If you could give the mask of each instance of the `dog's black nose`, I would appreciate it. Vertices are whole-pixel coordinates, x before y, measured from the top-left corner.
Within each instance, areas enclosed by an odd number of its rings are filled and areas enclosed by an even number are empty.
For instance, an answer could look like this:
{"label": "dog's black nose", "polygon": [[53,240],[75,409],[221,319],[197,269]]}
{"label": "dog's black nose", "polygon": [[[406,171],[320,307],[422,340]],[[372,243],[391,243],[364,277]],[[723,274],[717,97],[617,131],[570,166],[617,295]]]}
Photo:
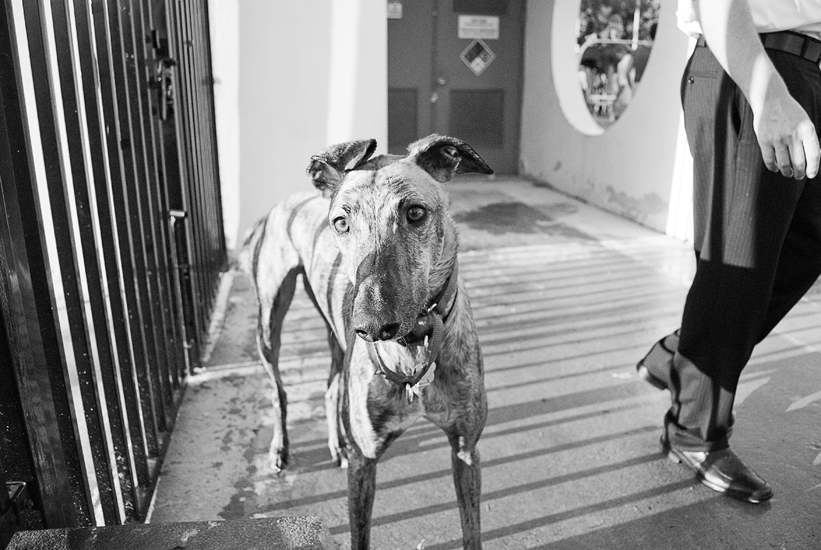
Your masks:
{"label": "dog's black nose", "polygon": [[392,339],[398,332],[400,327],[400,323],[391,323],[387,324],[381,328],[379,335],[380,340],[384,341]]}
{"label": "dog's black nose", "polygon": [[396,336],[400,327],[400,323],[388,323],[378,329],[372,326],[355,326],[354,329],[357,335],[368,342],[372,342],[380,340],[383,341],[389,340]]}

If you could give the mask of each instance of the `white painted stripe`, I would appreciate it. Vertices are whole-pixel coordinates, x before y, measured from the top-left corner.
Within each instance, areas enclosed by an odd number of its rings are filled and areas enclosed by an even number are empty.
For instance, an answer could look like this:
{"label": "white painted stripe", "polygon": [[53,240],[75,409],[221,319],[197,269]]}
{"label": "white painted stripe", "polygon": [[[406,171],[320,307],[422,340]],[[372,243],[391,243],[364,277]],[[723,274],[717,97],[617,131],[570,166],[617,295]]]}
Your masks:
{"label": "white painted stripe", "polygon": [[814,402],[821,400],[821,390],[812,394],[806,396],[792,403],[785,411],[788,412],[800,409],[805,407]]}

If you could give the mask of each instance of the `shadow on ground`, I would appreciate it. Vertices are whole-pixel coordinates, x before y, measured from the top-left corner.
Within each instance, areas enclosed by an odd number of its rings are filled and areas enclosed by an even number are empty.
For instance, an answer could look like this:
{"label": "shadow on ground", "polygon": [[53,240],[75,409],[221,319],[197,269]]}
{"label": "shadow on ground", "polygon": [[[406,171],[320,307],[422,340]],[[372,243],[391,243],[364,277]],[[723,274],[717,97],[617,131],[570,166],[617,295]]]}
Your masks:
{"label": "shadow on ground", "polygon": [[[756,507],[731,501],[699,485],[686,470],[665,460],[658,450],[658,436],[668,397],[638,380],[633,367],[653,341],[676,328],[693,268],[692,250],[687,246],[522,180],[500,179],[455,181],[451,187],[452,209],[461,233],[460,269],[470,293],[485,358],[489,414],[487,427],[479,446],[483,464],[483,536],[485,549],[684,548],[821,548],[821,368],[821,292],[813,290],[758,349],[740,384],[733,447],[775,486],[776,497],[768,504]],[[270,517],[297,514],[321,516],[341,548],[349,547],[345,473],[332,465],[327,448],[323,398],[329,363],[324,326],[301,290],[286,319],[281,368],[288,391],[291,464],[280,475],[273,472],[266,456],[271,437],[270,386],[257,360],[254,339],[257,305],[245,275],[233,271],[225,316],[204,372],[191,378],[159,481],[152,522]],[[379,464],[373,535],[373,548],[460,548],[459,519],[451,481],[449,449],[444,436],[433,426],[420,421],[398,440]]]}

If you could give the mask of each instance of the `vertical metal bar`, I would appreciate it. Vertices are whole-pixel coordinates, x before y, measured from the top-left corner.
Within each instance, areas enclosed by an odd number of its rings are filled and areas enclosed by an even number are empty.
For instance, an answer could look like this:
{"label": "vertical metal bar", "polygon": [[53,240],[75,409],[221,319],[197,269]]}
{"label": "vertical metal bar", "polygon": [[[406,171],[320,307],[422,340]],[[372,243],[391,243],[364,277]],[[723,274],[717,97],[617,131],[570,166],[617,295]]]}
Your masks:
{"label": "vertical metal bar", "polygon": [[109,87],[111,80],[106,78],[110,70],[106,48],[99,52],[91,11],[84,0],[74,0],[73,6],[77,39],[77,60],[83,80],[83,104],[86,120],[87,148],[86,157],[94,183],[89,197],[94,206],[99,252],[102,267],[101,282],[105,296],[106,322],[111,341],[112,369],[115,391],[109,395],[116,396],[125,430],[127,448],[124,455],[130,465],[132,487],[148,486],[149,482],[144,429],[139,407],[139,397],[131,377],[133,360],[124,305],[122,267],[120,262],[119,231],[112,217],[111,198],[111,166],[105,141],[104,105],[111,97],[106,98],[103,90]]}
{"label": "vertical metal bar", "polygon": [[[170,114],[163,125],[164,131],[165,154],[170,160],[166,165],[169,176],[165,190],[169,211],[169,220],[174,280],[178,306],[178,319],[183,337],[186,365],[186,373],[190,373],[199,366],[196,325],[192,310],[195,297],[188,267],[188,251],[190,244],[186,230],[176,231],[176,218],[185,217],[189,205],[187,199],[187,183],[191,176],[185,126],[185,101],[183,87],[181,42],[179,36],[179,16],[177,0],[165,0],[163,10],[168,36],[168,53],[174,61],[173,68],[168,68],[167,77],[170,81],[171,102],[169,106]],[[174,216],[170,214],[175,211],[180,215]]]}
{"label": "vertical metal bar", "polygon": [[178,184],[179,171],[173,168],[174,156],[168,157],[168,147],[174,145],[167,142],[166,133],[168,101],[167,73],[174,64],[168,44],[168,32],[165,17],[165,2],[163,0],[158,10],[153,9],[151,1],[140,2],[144,36],[150,30],[152,39],[150,56],[146,52],[147,68],[155,93],[148,94],[151,116],[151,132],[158,163],[158,175],[156,192],[157,221],[160,225],[160,230],[162,249],[158,255],[167,297],[164,315],[169,336],[169,357],[174,356],[170,366],[172,384],[175,389],[179,388],[186,371],[183,347],[183,337],[180,333],[181,324],[177,320],[182,311],[177,301],[178,291],[172,272],[172,239],[167,221],[170,209],[168,190],[169,185]]}
{"label": "vertical metal bar", "polygon": [[200,74],[197,65],[197,53],[199,46],[193,28],[193,10],[192,3],[187,0],[183,0],[187,41],[187,65],[189,72],[189,81],[188,85],[192,131],[193,150],[198,152],[195,158],[197,169],[198,177],[192,181],[193,186],[191,191],[192,201],[195,206],[192,219],[195,223],[194,236],[197,247],[196,270],[194,274],[199,290],[200,300],[196,305],[196,313],[199,321],[200,331],[200,336],[204,336],[208,321],[209,302],[211,298],[207,282],[208,262],[206,207],[204,203],[202,189],[207,177],[205,153],[202,143],[199,91]]}
{"label": "vertical metal bar", "polygon": [[[202,5],[178,0],[164,0],[170,44],[178,54],[173,87],[178,99],[169,125],[151,118],[152,109],[165,110],[165,97],[152,98],[147,84],[154,73],[146,41],[153,12],[142,0],[3,0],[0,4],[0,45],[14,56],[0,58],[0,212],[7,214],[0,224],[0,326],[11,344],[18,390],[33,402],[22,406],[28,432],[46,519],[51,527],[130,522],[140,518],[140,489],[149,487],[157,473],[149,457],[159,455],[160,433],[172,425],[175,393],[185,369],[198,365],[197,339],[204,334],[224,260],[207,21]],[[12,148],[7,128],[16,125],[19,144]],[[184,361],[175,340],[189,345]]]}
{"label": "vertical metal bar", "polygon": [[160,323],[159,329],[162,336],[160,343],[164,357],[162,373],[168,387],[169,408],[173,409],[173,392],[179,385],[176,362],[178,358],[174,348],[177,343],[177,332],[172,318],[170,301],[171,287],[168,275],[168,257],[167,228],[162,193],[164,170],[161,139],[157,131],[156,116],[158,112],[155,99],[150,92],[148,85],[154,78],[156,62],[153,55],[148,51],[151,38],[148,27],[147,9],[142,1],[137,0],[134,9],[135,48],[137,55],[138,78],[142,81],[141,92],[141,100],[143,107],[143,129],[151,177],[148,183],[147,196],[154,242],[154,251],[155,276],[159,300],[158,316]]}
{"label": "vertical metal bar", "polygon": [[144,438],[145,451],[148,456],[157,456],[159,449],[155,397],[148,370],[148,350],[144,335],[140,304],[144,302],[144,294],[138,282],[139,276],[137,267],[139,228],[134,226],[130,213],[132,201],[128,190],[136,185],[133,154],[130,145],[130,112],[124,72],[124,59],[117,22],[117,0],[101,0],[93,3],[93,14],[101,66],[107,61],[108,71],[100,71],[105,111],[106,143],[108,150],[108,159],[111,164],[110,208],[113,214],[112,222],[118,236],[120,266],[122,281],[122,291],[126,316],[124,320],[129,328],[129,349],[131,356],[131,378],[140,398],[140,409]]}
{"label": "vertical metal bar", "polygon": [[89,523],[89,510],[83,478],[83,466],[76,451],[77,443],[70,415],[70,406],[61,367],[43,368],[47,364],[46,357],[60,357],[54,323],[40,323],[40,315],[50,316],[52,303],[48,291],[48,271],[42,252],[42,237],[36,225],[36,199],[33,183],[35,168],[29,121],[33,93],[30,67],[25,71],[22,61],[29,59],[22,4],[5,1],[0,4],[0,51],[9,53],[0,57],[0,184],[3,214],[0,218],[0,270],[2,286],[0,301],[6,321],[6,332],[14,362],[14,369],[40,494],[40,504],[47,526],[65,527]]}
{"label": "vertical metal bar", "polygon": [[97,64],[98,93],[96,98],[101,114],[97,131],[90,130],[91,135],[99,134],[102,141],[100,155],[105,167],[105,190],[100,186],[101,199],[98,204],[107,211],[108,223],[106,227],[111,237],[111,255],[107,258],[112,265],[113,288],[119,289],[117,299],[112,301],[120,340],[123,344],[121,355],[120,372],[124,397],[130,422],[132,445],[139,485],[145,488],[150,482],[148,468],[148,456],[156,453],[158,449],[156,427],[153,421],[151,395],[146,389],[140,366],[145,360],[140,329],[133,308],[137,300],[131,249],[132,243],[122,190],[126,183],[126,171],[120,143],[121,139],[120,116],[121,107],[116,82],[107,6],[104,0],[95,0],[91,7],[89,26]]}
{"label": "vertical metal bar", "polygon": [[55,0],[51,18],[54,24],[55,55],[60,75],[63,124],[58,124],[65,160],[71,161],[70,171],[66,169],[66,191],[71,217],[75,245],[78,251],[78,281],[85,306],[86,336],[90,347],[97,401],[102,422],[105,428],[108,459],[120,522],[137,520],[133,461],[127,418],[122,408],[117,346],[114,336],[112,308],[109,295],[107,268],[103,259],[105,252],[95,191],[98,182],[104,185],[105,179],[95,181],[87,116],[96,117],[96,102],[91,103],[91,111],[86,110],[85,85],[82,79],[77,23],[73,4]]}
{"label": "vertical metal bar", "polygon": [[151,14],[157,32],[157,39],[164,55],[163,65],[158,73],[160,121],[164,170],[164,175],[162,195],[164,199],[169,231],[168,254],[171,264],[169,273],[174,291],[174,321],[181,339],[178,350],[182,352],[178,376],[181,378],[198,366],[198,356],[196,352],[196,338],[189,335],[191,331],[188,325],[187,305],[191,300],[191,290],[186,285],[181,272],[179,256],[182,252],[174,228],[174,219],[171,215],[171,211],[184,212],[182,188],[187,177],[185,154],[182,147],[180,113],[179,58],[174,25],[175,11],[169,2],[174,0],[161,0],[158,9]]}
{"label": "vertical metal bar", "polygon": [[218,277],[222,267],[221,256],[222,247],[219,242],[221,233],[217,219],[219,208],[218,167],[213,129],[215,128],[213,108],[213,78],[209,64],[209,40],[207,10],[207,5],[203,3],[195,3],[195,27],[198,45],[196,49],[200,78],[198,78],[199,86],[199,99],[202,113],[201,130],[203,147],[206,152],[206,178],[203,191],[204,199],[207,210],[207,233],[208,267],[206,284],[209,288],[209,299],[208,306],[203,313],[207,325],[209,324],[210,316],[218,291]]}
{"label": "vertical metal bar", "polygon": [[128,111],[128,123],[129,133],[127,149],[134,172],[134,184],[126,189],[129,198],[132,227],[138,231],[132,234],[136,247],[135,253],[136,283],[143,299],[138,306],[148,362],[145,366],[149,382],[153,389],[156,422],[159,431],[167,431],[166,389],[159,372],[162,360],[158,346],[157,323],[155,318],[156,290],[151,283],[154,270],[150,227],[145,196],[148,175],[145,155],[139,87],[137,79],[132,24],[131,0],[119,0],[116,16],[118,36],[124,58],[123,68]]}
{"label": "vertical metal bar", "polygon": [[96,524],[113,523],[121,517],[120,492],[117,476],[111,471],[108,456],[110,445],[106,411],[98,406],[99,388],[95,384],[95,368],[99,355],[94,341],[90,340],[84,305],[88,299],[88,288],[84,285],[85,269],[82,254],[77,245],[76,224],[71,222],[77,215],[72,193],[64,193],[73,186],[71,174],[66,168],[66,130],[61,116],[63,108],[59,80],[55,72],[57,62],[49,2],[40,4],[28,3],[24,8],[32,65],[32,83],[39,121],[39,137],[32,140],[41,142],[45,169],[36,180],[41,216],[39,221],[43,229],[52,277],[50,281],[55,305],[56,320],[65,358],[65,374],[81,451],[88,472],[86,481]]}
{"label": "vertical metal bar", "polygon": [[2,457],[0,457],[0,489],[3,489],[0,492],[0,514],[4,514],[11,504],[11,500],[7,491],[6,486],[7,481],[4,468],[2,462]]}
{"label": "vertical metal bar", "polygon": [[[26,430],[25,405],[22,400],[17,386],[18,376],[16,371],[15,351],[13,345],[13,337],[9,337],[9,333],[18,329],[9,327],[6,320],[9,310],[9,297],[7,277],[12,267],[5,262],[5,252],[10,233],[0,224],[0,297],[0,337],[0,380],[4,380],[0,387],[0,431],[3,435],[0,445],[0,517],[7,510],[11,500],[5,488],[8,480],[21,481],[31,486],[35,486],[38,465],[33,462],[27,442],[29,438]],[[11,165],[11,160],[5,147],[6,139],[0,135],[0,164]],[[2,92],[0,92],[0,134],[6,133],[6,126],[2,106]],[[0,217],[6,211],[6,205],[0,200]],[[39,497],[35,507],[39,512],[43,511]],[[6,177],[5,169],[0,174],[0,181]],[[0,197],[5,195],[4,189],[0,188]],[[3,18],[0,14],[0,26]],[[30,437],[37,437],[36,433]]]}
{"label": "vertical metal bar", "polygon": [[152,380],[162,401],[162,429],[167,430],[173,418],[169,408],[173,402],[170,379],[166,376],[168,360],[164,343],[166,339],[162,322],[162,297],[157,273],[158,269],[156,252],[159,247],[150,190],[156,183],[156,166],[153,145],[148,143],[151,135],[146,129],[149,113],[146,107],[147,81],[144,70],[145,60],[143,45],[137,43],[136,36],[140,14],[135,12],[132,0],[122,0],[120,14],[121,33],[127,60],[130,98],[132,110],[133,148],[136,160],[138,183],[135,195],[143,242],[143,260],[145,267],[143,283],[147,293],[148,302],[142,305],[145,309],[146,331],[150,336],[153,361]]}
{"label": "vertical metal bar", "polygon": [[216,121],[213,72],[211,48],[209,11],[206,4],[202,8],[202,20],[203,46],[202,51],[207,84],[206,91],[207,132],[212,161],[211,166],[211,191],[212,203],[211,207],[214,223],[212,224],[215,234],[212,245],[215,258],[214,270],[211,274],[212,280],[216,280],[217,274],[223,270],[227,261],[223,220],[222,199],[220,182],[219,157],[218,146],[216,136]]}
{"label": "vertical metal bar", "polygon": [[178,106],[175,110],[177,117],[177,135],[184,160],[185,176],[180,187],[180,195],[182,210],[188,214],[184,231],[179,239],[178,258],[180,265],[180,276],[183,284],[186,318],[193,326],[189,334],[189,346],[194,349],[188,354],[192,364],[199,359],[196,346],[199,338],[203,333],[202,323],[197,313],[197,304],[202,303],[201,292],[195,276],[198,262],[196,244],[192,227],[191,217],[196,206],[191,197],[191,182],[198,180],[199,174],[195,160],[196,156],[192,141],[193,129],[190,121],[192,117],[189,89],[190,81],[190,72],[187,61],[187,39],[184,34],[183,21],[183,8],[180,0],[169,0],[174,3],[172,15],[168,20],[173,21],[174,39],[178,62],[178,69],[175,73],[175,82],[178,93]]}
{"label": "vertical metal bar", "polygon": [[196,119],[191,88],[194,77],[191,65],[191,52],[193,45],[188,28],[188,10],[184,0],[176,0],[178,16],[176,20],[178,33],[180,63],[181,103],[181,112],[183,116],[185,147],[189,178],[183,184],[183,197],[187,216],[184,226],[188,254],[187,273],[193,293],[192,313],[197,337],[201,337],[204,332],[204,325],[199,311],[205,297],[201,284],[201,259],[200,220],[201,208],[197,199],[196,187],[202,176],[197,144]]}

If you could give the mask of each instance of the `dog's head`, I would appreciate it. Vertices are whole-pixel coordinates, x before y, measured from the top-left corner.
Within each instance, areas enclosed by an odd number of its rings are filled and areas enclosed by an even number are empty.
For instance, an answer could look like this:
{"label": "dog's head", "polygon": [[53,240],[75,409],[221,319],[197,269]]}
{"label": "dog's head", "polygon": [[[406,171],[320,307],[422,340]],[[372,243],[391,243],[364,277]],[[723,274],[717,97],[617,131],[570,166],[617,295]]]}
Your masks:
{"label": "dog's head", "polygon": [[401,339],[413,329],[417,316],[430,306],[428,302],[447,280],[454,263],[458,244],[455,226],[448,212],[448,197],[444,185],[457,173],[493,174],[492,170],[469,145],[458,139],[434,134],[411,144],[407,156],[386,155],[370,158],[376,146],[375,140],[355,141],[337,145],[312,158],[308,171],[316,187],[331,200],[328,219],[337,246],[345,260],[354,290],[351,321],[358,335],[368,341]]}

